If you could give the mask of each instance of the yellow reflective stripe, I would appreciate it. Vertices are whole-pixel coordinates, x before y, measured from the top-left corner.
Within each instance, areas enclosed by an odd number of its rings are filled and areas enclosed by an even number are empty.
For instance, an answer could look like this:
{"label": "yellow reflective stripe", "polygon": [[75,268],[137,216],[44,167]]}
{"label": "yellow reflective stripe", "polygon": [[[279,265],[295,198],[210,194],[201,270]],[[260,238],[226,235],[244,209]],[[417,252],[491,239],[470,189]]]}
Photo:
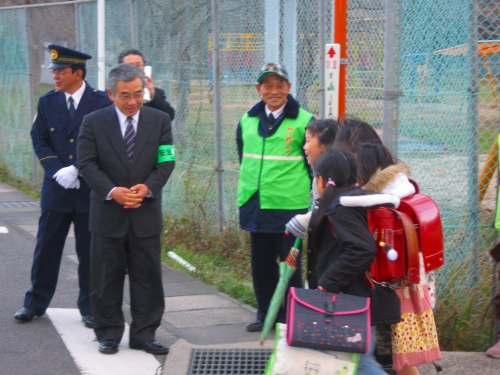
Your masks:
{"label": "yellow reflective stripe", "polygon": [[40,162],[44,160],[53,158],[57,158],[57,156],[50,156],[46,157],[39,159]]}
{"label": "yellow reflective stripe", "polygon": [[254,154],[244,153],[243,156],[244,157],[256,159],[273,160],[293,160],[291,161],[300,160],[304,160],[303,156],[278,156],[266,155]]}

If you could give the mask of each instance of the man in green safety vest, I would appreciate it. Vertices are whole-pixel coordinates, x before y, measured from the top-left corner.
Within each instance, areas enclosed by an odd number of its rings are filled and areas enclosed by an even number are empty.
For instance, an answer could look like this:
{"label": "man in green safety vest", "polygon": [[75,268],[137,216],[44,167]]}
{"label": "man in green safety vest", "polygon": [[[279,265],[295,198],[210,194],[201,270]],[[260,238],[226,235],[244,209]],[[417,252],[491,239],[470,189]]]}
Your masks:
{"label": "man in green safety vest", "polygon": [[[241,228],[250,232],[251,244],[251,258],[253,285],[258,307],[256,321],[246,325],[247,332],[261,332],[267,310],[279,278],[278,260],[284,260],[292,247],[295,238],[284,235],[285,225],[294,215],[306,213],[310,205],[310,193],[311,183],[310,170],[304,154],[305,130],[313,115],[300,107],[299,103],[290,95],[291,84],[286,70],[281,64],[268,63],[260,70],[257,80],[256,89],[262,99],[242,117],[237,127],[236,141],[241,165],[237,197]],[[289,286],[302,287],[300,256],[297,263],[297,270],[290,280]],[[284,311],[281,311],[279,319],[284,322]]]}

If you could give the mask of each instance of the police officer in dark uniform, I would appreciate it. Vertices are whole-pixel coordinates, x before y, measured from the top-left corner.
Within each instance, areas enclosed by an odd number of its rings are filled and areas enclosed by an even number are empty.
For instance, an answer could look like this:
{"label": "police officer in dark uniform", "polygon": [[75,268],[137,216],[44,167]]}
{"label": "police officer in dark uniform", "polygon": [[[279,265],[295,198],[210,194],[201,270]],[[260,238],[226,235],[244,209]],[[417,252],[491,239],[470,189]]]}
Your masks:
{"label": "police officer in dark uniform", "polygon": [[55,292],[64,245],[71,225],[73,222],[76,244],[76,251],[78,258],[79,293],[77,302],[85,327],[93,328],[93,320],[90,309],[89,297],[90,249],[89,216],[89,187],[79,176],[76,155],[77,146],[76,142],[83,116],[99,109],[109,106],[111,102],[105,93],[94,89],[85,81],[86,69],[86,62],[91,56],[75,50],[55,45],[49,45],[52,61],[49,67],[56,88],[39,97],[37,115],[32,126],[31,134],[34,150],[44,170],[44,175],[41,194],[41,212],[31,272],[31,288],[26,292],[23,307],[16,312],[15,319],[22,322],[28,322],[45,313]]}

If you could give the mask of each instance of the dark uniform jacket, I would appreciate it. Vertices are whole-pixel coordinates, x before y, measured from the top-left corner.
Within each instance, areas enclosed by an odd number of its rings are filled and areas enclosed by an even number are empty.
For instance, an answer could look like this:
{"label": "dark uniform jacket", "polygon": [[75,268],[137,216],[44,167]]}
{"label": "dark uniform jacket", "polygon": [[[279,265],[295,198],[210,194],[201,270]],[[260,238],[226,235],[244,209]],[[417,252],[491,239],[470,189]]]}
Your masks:
{"label": "dark uniform jacket", "polygon": [[71,122],[64,92],[51,90],[39,98],[37,114],[31,129],[31,134],[34,150],[44,170],[44,174],[41,195],[41,209],[59,212],[89,212],[89,198],[90,190],[87,184],[80,178],[80,189],[65,189],[57,183],[53,176],[61,168],[74,165],[78,168],[77,161],[77,138],[83,116],[89,113],[110,105],[111,103],[106,93],[94,89],[86,83],[86,87],[78,106],[74,117]]}
{"label": "dark uniform jacket", "polygon": [[391,324],[400,321],[400,305],[398,297],[391,289],[377,286],[374,290],[363,275],[368,271],[376,253],[376,247],[373,237],[368,229],[366,214],[366,207],[344,207],[340,202],[341,196],[361,196],[365,194],[359,187],[353,187],[337,192],[324,216],[320,216],[318,210],[314,210],[312,215],[309,229],[308,252],[308,266],[307,277],[309,286],[312,290],[320,286],[329,292],[338,293],[343,293],[371,298],[372,325]]}
{"label": "dark uniform jacket", "polygon": [[175,111],[173,107],[166,100],[166,96],[164,90],[163,90],[159,88],[155,87],[155,95],[152,100],[144,104],[144,106],[145,106],[157,109],[162,111],[166,113],[170,116],[170,120],[174,120],[175,115]]}

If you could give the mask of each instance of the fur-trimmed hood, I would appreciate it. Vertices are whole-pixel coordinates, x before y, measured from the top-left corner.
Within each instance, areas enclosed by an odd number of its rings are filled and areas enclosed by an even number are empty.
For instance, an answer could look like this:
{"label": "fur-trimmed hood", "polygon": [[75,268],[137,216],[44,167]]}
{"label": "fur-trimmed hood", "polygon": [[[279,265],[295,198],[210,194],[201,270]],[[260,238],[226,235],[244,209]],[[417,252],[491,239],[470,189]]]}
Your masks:
{"label": "fur-trimmed hood", "polygon": [[384,169],[379,169],[369,180],[366,184],[362,186],[362,189],[367,192],[375,192],[379,193],[390,194],[400,198],[406,197],[415,193],[415,186],[409,181],[408,176],[410,172],[409,167],[403,163],[393,165],[389,166]]}

